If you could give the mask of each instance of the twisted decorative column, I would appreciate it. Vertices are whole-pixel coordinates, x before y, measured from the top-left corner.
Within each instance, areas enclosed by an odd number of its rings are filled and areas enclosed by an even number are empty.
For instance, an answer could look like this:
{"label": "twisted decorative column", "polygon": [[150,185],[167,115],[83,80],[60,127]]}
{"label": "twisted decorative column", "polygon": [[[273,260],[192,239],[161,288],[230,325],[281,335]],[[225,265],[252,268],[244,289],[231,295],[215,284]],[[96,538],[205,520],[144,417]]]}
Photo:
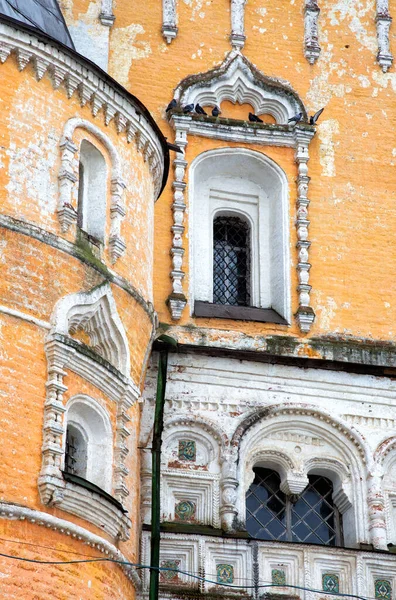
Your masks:
{"label": "twisted decorative column", "polygon": [[299,298],[299,306],[296,314],[296,318],[300,328],[303,333],[309,332],[315,318],[315,314],[310,304],[310,295],[311,287],[309,284],[309,273],[311,266],[309,262],[309,250],[311,243],[308,239],[308,228],[310,223],[308,217],[308,209],[309,205],[308,192],[308,188],[310,179],[308,175],[308,164],[309,156],[308,147],[311,140],[315,133],[314,129],[300,125],[296,125],[294,132],[295,133],[296,147],[295,160],[298,166],[298,170],[297,185],[298,189],[297,202],[297,216],[296,220],[298,259],[297,271],[299,282],[298,288]]}

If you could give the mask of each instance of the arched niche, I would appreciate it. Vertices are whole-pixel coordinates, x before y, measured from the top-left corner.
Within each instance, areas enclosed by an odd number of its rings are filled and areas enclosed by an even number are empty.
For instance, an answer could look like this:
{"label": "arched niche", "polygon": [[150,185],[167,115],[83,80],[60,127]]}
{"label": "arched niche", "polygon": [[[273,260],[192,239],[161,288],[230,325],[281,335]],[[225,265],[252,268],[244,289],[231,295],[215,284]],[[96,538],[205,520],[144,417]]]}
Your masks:
{"label": "arched niche", "polygon": [[333,499],[343,516],[344,524],[344,541],[347,546],[356,546],[361,542],[367,542],[368,537],[367,514],[367,491],[364,483],[365,477],[365,462],[368,456],[368,451],[363,442],[347,425],[316,408],[306,405],[286,407],[280,405],[269,407],[250,415],[240,424],[231,441],[231,447],[235,448],[234,459],[236,466],[236,478],[245,484],[238,491],[236,506],[241,522],[245,522],[245,494],[251,482],[250,470],[256,465],[263,466],[267,464],[281,475],[281,488],[288,495],[301,494],[308,482],[308,475],[322,475],[333,481]]}
{"label": "arched niche", "polygon": [[249,224],[251,243],[251,280],[250,284],[251,306],[262,308],[271,308],[289,323],[291,318],[290,299],[289,215],[288,184],[284,171],[271,159],[262,153],[244,148],[231,148],[227,147],[204,152],[193,161],[190,168],[190,210],[191,220],[190,251],[192,271],[190,294],[194,301],[213,302],[213,220],[220,215],[229,215],[241,218]]}
{"label": "arched niche", "polygon": [[80,148],[79,161],[78,204],[78,224],[80,228],[103,244],[105,240],[106,218],[107,184],[107,172],[105,159],[101,153],[93,144],[86,140],[82,140]]}
{"label": "arched niche", "polygon": [[181,469],[202,470],[214,473],[218,473],[220,469],[219,460],[220,448],[218,442],[211,432],[209,428],[204,429],[200,424],[185,424],[184,422],[179,424],[174,424],[172,428],[167,427],[164,434],[162,457],[163,465],[168,468],[176,467]]}

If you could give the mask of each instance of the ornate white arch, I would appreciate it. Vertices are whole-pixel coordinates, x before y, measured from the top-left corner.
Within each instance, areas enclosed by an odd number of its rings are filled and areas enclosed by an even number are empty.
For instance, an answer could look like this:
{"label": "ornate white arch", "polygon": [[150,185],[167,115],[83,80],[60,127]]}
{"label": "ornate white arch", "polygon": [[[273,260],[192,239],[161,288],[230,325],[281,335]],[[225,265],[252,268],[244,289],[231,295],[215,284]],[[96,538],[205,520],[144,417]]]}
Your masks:
{"label": "ornate white arch", "polygon": [[[251,475],[248,470],[267,459],[270,466],[276,465],[281,478],[282,490],[289,494],[301,493],[307,485],[309,473],[323,474],[331,479],[334,485],[334,499],[337,505],[344,514],[344,529],[347,544],[354,545],[368,540],[365,526],[367,519],[365,476],[365,465],[370,459],[369,451],[362,437],[351,427],[315,406],[306,404],[287,406],[281,404],[267,407],[249,414],[236,430],[231,441],[233,471],[232,476],[235,483],[235,499],[234,508],[239,520],[243,522],[245,518],[245,492],[251,481]],[[334,448],[334,457],[328,455],[328,447]]]}
{"label": "ornate white arch", "polygon": [[185,416],[174,416],[166,420],[164,427],[164,438],[177,427],[182,427],[187,430],[194,429],[202,430],[208,433],[213,440],[215,440],[220,449],[220,457],[228,452],[229,442],[228,436],[218,423],[197,415],[193,417]]}
{"label": "ornate white arch", "polygon": [[77,211],[73,203],[73,187],[77,181],[73,165],[78,149],[77,145],[73,141],[74,132],[78,128],[85,130],[93,135],[107,151],[111,161],[111,194],[110,213],[111,217],[110,236],[108,241],[110,257],[113,263],[124,253],[126,245],[121,235],[121,223],[127,213],[123,201],[123,194],[126,187],[121,174],[121,163],[118,152],[109,138],[103,133],[99,127],[87,120],[75,117],[68,120],[64,129],[60,144],[61,152],[61,168],[58,176],[59,184],[59,193],[58,216],[62,232],[68,231],[69,227],[77,221]]}
{"label": "ornate white arch", "polygon": [[56,305],[51,320],[53,333],[57,333],[67,336],[81,328],[89,335],[92,346],[97,353],[104,358],[128,378],[130,371],[130,357],[129,346],[125,330],[120,319],[111,290],[110,285],[107,283],[88,292],[83,292],[69,295],[59,300]]}
{"label": "ornate white arch", "polygon": [[288,119],[299,112],[303,112],[303,120],[307,120],[307,114],[303,103],[295,91],[285,82],[266,76],[254,67],[247,58],[240,54],[236,54],[231,52],[220,66],[203,74],[193,75],[182,80],[175,91],[174,97],[183,105],[192,103],[204,105],[219,105],[225,100],[241,104],[251,104],[256,114],[271,114],[275,119],[277,124],[286,124]]}

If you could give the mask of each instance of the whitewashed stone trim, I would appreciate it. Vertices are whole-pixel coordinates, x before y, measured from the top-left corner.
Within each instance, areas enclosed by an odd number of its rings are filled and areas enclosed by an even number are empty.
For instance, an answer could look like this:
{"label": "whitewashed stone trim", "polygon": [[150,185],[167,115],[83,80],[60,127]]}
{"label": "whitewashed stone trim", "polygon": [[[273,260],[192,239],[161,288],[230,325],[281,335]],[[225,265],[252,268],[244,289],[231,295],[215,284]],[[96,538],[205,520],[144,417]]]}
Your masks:
{"label": "whitewashed stone trim", "polygon": [[296,319],[302,333],[308,333],[315,319],[315,315],[314,311],[310,305],[310,293],[312,288],[309,284],[309,273],[311,266],[309,262],[309,250],[311,243],[308,238],[308,230],[310,222],[308,216],[309,199],[308,198],[308,188],[310,179],[308,175],[309,148],[309,144],[314,134],[314,132],[298,125],[294,129],[295,134],[296,146],[295,160],[298,166],[297,187],[298,191],[297,198],[297,214],[296,222],[298,258],[297,271],[299,283],[297,290],[299,295],[299,306],[296,315]]}
{"label": "whitewashed stone trim", "polygon": [[129,135],[130,131],[145,136],[148,151],[151,155],[151,159],[148,163],[153,181],[155,198],[157,198],[162,185],[164,166],[164,158],[163,151],[158,135],[142,113],[140,107],[135,105],[127,93],[123,94],[95,70],[91,71],[85,62],[81,64],[78,60],[78,56],[64,51],[57,47],[41,41],[31,32],[27,33],[4,23],[0,23],[0,62],[4,63],[11,53],[15,53],[20,70],[24,69],[32,61],[36,76],[39,81],[47,71],[50,75],[54,88],[64,85],[69,99],[78,89],[81,105],[90,105],[93,116],[97,116],[100,109],[103,109],[103,120],[106,126],[114,119],[124,120],[125,128],[117,129],[120,134],[125,131],[125,138],[127,142],[131,142],[135,135]]}
{"label": "whitewashed stone trim", "polygon": [[0,313],[1,313],[20,319],[44,329],[49,330],[51,329],[51,325],[49,322],[42,320],[23,312],[18,310],[12,309],[3,305],[0,305]]}
{"label": "whitewashed stone trim", "polygon": [[304,15],[304,23],[305,27],[304,38],[304,53],[307,60],[312,65],[318,60],[321,50],[319,43],[319,23],[318,25],[320,10],[317,0],[305,0]]}
{"label": "whitewashed stone trim", "polygon": [[390,49],[390,38],[389,33],[392,20],[389,10],[389,0],[377,0],[376,5],[376,22],[378,46],[377,60],[383,71],[383,72],[387,72],[392,65],[393,61],[393,56]]}
{"label": "whitewashed stone trim", "polygon": [[183,281],[185,274],[183,270],[183,258],[185,251],[183,244],[183,235],[185,230],[184,221],[184,215],[186,210],[185,195],[186,184],[184,180],[186,168],[188,164],[184,157],[187,144],[187,134],[191,117],[179,116],[174,117],[176,133],[176,142],[183,154],[183,158],[175,157],[173,161],[174,175],[174,180],[172,186],[174,191],[172,208],[173,216],[172,234],[173,234],[171,251],[172,261],[172,269],[171,273],[172,285],[172,292],[168,299],[168,303],[171,314],[173,320],[179,320],[184,309],[187,303],[187,299],[184,293],[183,286]]}
{"label": "whitewashed stone trim", "polygon": [[[298,190],[296,228],[297,226],[299,261],[297,268],[299,280],[299,308],[296,315],[296,319],[302,333],[309,332],[315,317],[314,311],[310,306],[310,298],[308,250],[310,243],[308,239],[308,207],[309,201],[307,195],[309,181],[307,164],[309,159],[308,146],[316,131],[313,127],[306,125],[287,126],[287,119],[301,111],[307,120],[307,115],[303,104],[296,93],[285,84],[257,73],[247,59],[241,55],[231,52],[220,67],[214,69],[199,77],[191,76],[182,81],[176,89],[174,96],[181,105],[196,103],[203,105],[219,105],[224,100],[242,104],[247,103],[253,106],[256,114],[266,113],[272,115],[276,120],[276,124],[260,128],[256,127],[216,123],[194,118],[188,115],[172,114],[170,120],[175,130],[175,142],[183,149],[184,158],[189,135],[198,135],[227,141],[291,147],[296,148],[295,160],[299,170],[297,182]],[[185,159],[176,158],[174,162],[175,169],[173,242],[171,252],[173,263],[171,275],[173,290],[168,302],[173,321],[179,320],[187,302],[183,286],[184,227],[183,223],[186,206],[184,195],[186,185],[184,178],[188,164]]]}
{"label": "whitewashed stone trim", "polygon": [[101,24],[107,27],[112,27],[115,20],[115,16],[113,12],[113,0],[102,0],[101,7],[101,11],[99,17]]}
{"label": "whitewashed stone trim", "polygon": [[[57,303],[51,321],[53,325],[45,344],[48,367],[47,393],[44,409],[42,464],[39,480],[40,495],[44,504],[53,505],[82,517],[105,529],[112,536],[124,540],[129,538],[130,519],[108,502],[74,484],[64,482],[62,474],[64,455],[64,439],[65,432],[63,395],[67,388],[63,381],[70,369],[97,387],[118,405],[117,413],[113,471],[113,488],[115,498],[122,503],[129,493],[124,480],[128,473],[125,462],[128,451],[126,440],[130,432],[126,426],[129,421],[128,410],[139,399],[139,390],[129,378],[129,353],[126,335],[118,316],[109,284],[105,284],[89,293],[71,294]],[[81,326],[90,336],[93,349],[115,366],[115,372],[86,355],[80,353],[73,347],[64,342],[68,335]],[[95,506],[95,510],[88,509],[87,494]]]}
{"label": "whitewashed stone trim", "polygon": [[256,70],[247,58],[238,53],[230,52],[221,65],[205,73],[198,76],[193,75],[182,80],[175,90],[174,97],[183,106],[191,103],[212,106],[219,105],[225,100],[235,103],[244,104],[251,104],[256,114],[269,114],[273,116],[277,125],[286,124],[289,118],[301,111],[306,120],[306,111],[302,102],[294,90],[284,82],[261,74]]}
{"label": "whitewashed stone trim", "polygon": [[[88,531],[82,527],[65,520],[43,512],[14,504],[9,504],[6,502],[0,502],[0,518],[16,521],[27,521],[38,526],[44,527],[60,533],[81,542],[105,555],[106,558],[112,559],[126,563],[130,561],[112,544],[105,539]],[[124,564],[120,566],[129,579],[137,589],[141,589],[141,580],[135,568],[131,565]]]}
{"label": "whitewashed stone trim", "polygon": [[169,45],[172,40],[176,38],[178,32],[177,21],[177,0],[162,0],[163,19],[162,32],[163,36]]}
{"label": "whitewashed stone trim", "polygon": [[246,0],[231,0],[231,30],[230,41],[232,46],[234,50],[239,50],[243,48],[245,43],[246,39],[244,24],[244,20]]}
{"label": "whitewashed stone trim", "polygon": [[122,178],[119,155],[116,149],[108,137],[102,132],[100,128],[88,121],[80,118],[71,118],[66,123],[60,144],[61,152],[61,168],[58,176],[59,184],[59,191],[58,216],[62,232],[67,232],[72,224],[77,221],[77,208],[73,206],[73,189],[77,181],[77,177],[74,173],[73,163],[78,152],[78,146],[72,141],[75,130],[79,128],[88,131],[105,147],[110,157],[112,166],[111,179],[111,194],[110,213],[111,219],[109,240],[108,240],[110,259],[113,264],[125,252],[126,244],[121,235],[121,224],[126,214],[126,210],[123,200],[123,196],[126,186]]}

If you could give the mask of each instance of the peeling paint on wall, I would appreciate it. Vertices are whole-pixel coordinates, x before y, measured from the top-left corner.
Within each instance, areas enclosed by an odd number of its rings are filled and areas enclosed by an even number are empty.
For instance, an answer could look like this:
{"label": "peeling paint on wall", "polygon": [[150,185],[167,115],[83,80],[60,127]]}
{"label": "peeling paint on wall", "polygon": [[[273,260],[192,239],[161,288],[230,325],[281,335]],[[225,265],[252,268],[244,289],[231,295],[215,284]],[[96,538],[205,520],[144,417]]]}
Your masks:
{"label": "peeling paint on wall", "polygon": [[109,41],[109,28],[102,25],[99,19],[99,15],[101,10],[101,0],[94,0],[89,3],[86,13],[79,13],[77,18],[73,18],[72,9],[72,2],[69,0],[65,8],[66,19],[70,33],[75,44],[77,51],[97,64],[106,71],[108,67]]}
{"label": "peeling paint on wall", "polygon": [[336,143],[333,139],[334,135],[339,133],[339,125],[337,120],[333,119],[331,119],[322,122],[320,128],[318,128],[318,134],[320,139],[319,158],[322,169],[322,176],[331,177],[335,177],[336,173],[335,162],[335,147]]}
{"label": "peeling paint on wall", "polygon": [[124,87],[129,87],[129,74],[133,61],[143,59],[149,56],[152,52],[151,47],[149,42],[142,40],[137,40],[137,37],[145,33],[143,26],[139,24],[132,24],[124,28],[113,29],[111,36],[112,46],[114,49],[110,57],[109,66],[109,74],[116,74],[117,79]]}
{"label": "peeling paint on wall", "polygon": [[330,24],[334,26],[339,24],[346,19],[349,21],[348,26],[358,42],[376,55],[377,49],[377,41],[375,32],[369,33],[361,20],[368,15],[371,19],[375,11],[375,4],[374,0],[365,0],[364,2],[356,0],[340,0],[333,5],[329,11]]}

